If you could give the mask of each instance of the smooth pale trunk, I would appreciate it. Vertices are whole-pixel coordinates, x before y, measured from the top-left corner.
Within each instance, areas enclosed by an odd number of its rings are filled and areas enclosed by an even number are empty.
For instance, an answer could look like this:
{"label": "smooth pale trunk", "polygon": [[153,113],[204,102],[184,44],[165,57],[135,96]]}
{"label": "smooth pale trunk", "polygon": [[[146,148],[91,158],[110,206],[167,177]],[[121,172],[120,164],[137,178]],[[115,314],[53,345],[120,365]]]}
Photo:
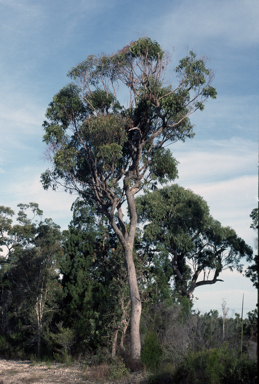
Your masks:
{"label": "smooth pale trunk", "polygon": [[128,245],[125,249],[125,256],[128,275],[128,280],[130,293],[131,305],[131,318],[130,322],[131,332],[131,356],[133,360],[139,360],[140,358],[141,347],[140,336],[140,325],[141,311],[142,307],[139,292],[135,267],[133,257],[133,247]]}
{"label": "smooth pale trunk", "polygon": [[120,206],[118,211],[119,215],[119,220],[121,221],[124,234],[119,230],[117,226],[113,216],[110,220],[114,230],[118,237],[123,247],[124,251],[126,267],[127,271],[130,295],[131,305],[131,316],[130,320],[131,334],[131,356],[132,360],[140,360],[141,347],[140,336],[140,325],[141,311],[142,307],[139,292],[136,273],[133,257],[133,250],[134,240],[137,224],[137,215],[134,197],[135,192],[127,190],[126,193],[128,205],[130,213],[130,229],[128,234],[122,220],[122,211]]}

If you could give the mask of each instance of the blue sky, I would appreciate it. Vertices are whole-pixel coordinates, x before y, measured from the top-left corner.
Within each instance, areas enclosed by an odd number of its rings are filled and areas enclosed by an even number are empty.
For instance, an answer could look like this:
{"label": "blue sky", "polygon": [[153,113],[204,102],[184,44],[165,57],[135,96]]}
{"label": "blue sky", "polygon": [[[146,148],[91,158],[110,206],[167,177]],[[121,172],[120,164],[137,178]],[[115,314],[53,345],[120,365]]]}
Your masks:
{"label": "blue sky", "polygon": [[[196,126],[194,139],[181,143],[174,144],[170,148],[179,162],[179,184],[204,197],[210,207],[212,215],[224,225],[231,227],[253,247],[255,243],[255,234],[250,227],[249,213],[257,204],[258,189],[257,166],[259,113],[258,105],[259,31],[259,4],[257,0],[119,0],[75,0],[0,0],[0,74],[1,78],[0,133],[0,177],[1,181],[0,204],[15,209],[18,203],[38,202],[46,217],[50,217],[65,229],[71,218],[70,207],[76,196],[71,196],[62,191],[44,191],[39,181],[40,175],[49,165],[44,158],[45,146],[42,142],[43,131],[42,126],[46,109],[54,94],[70,81],[66,76],[69,69],[85,59],[88,54],[111,53],[144,35],[158,41],[164,49],[173,52],[171,70],[175,67],[180,59],[186,55],[188,49],[209,58],[208,65],[216,73],[213,85],[217,88],[218,96],[216,100],[210,100],[203,111],[191,116],[191,120]],[[194,306],[202,311],[213,309],[221,310],[222,298],[226,299],[230,314],[240,311],[243,292],[245,296],[245,311],[255,309],[257,295],[249,279],[228,271],[223,274],[224,282],[194,291],[199,299]]]}

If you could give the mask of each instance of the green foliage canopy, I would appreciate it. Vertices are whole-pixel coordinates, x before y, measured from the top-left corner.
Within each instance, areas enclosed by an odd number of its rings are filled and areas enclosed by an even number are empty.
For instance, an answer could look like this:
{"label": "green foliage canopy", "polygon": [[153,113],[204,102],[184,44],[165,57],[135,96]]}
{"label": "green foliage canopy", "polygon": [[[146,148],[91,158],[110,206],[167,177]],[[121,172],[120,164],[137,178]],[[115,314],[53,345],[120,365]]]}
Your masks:
{"label": "green foliage canopy", "polygon": [[[147,251],[157,268],[162,267],[167,278],[174,277],[176,291],[181,295],[190,296],[196,287],[207,284],[212,284],[221,281],[218,277],[222,270],[227,268],[231,270],[235,268],[241,272],[243,266],[240,261],[245,257],[250,261],[252,256],[252,250],[236,233],[232,228],[223,226],[211,217],[207,203],[198,195],[175,184],[146,194],[136,199],[137,210],[140,222],[144,223],[144,240]],[[197,281],[202,272],[204,276],[201,281]],[[210,273],[214,276],[209,278]]]}
{"label": "green foliage canopy", "polygon": [[[165,143],[180,140],[194,136],[189,117],[196,109],[203,109],[204,103],[208,97],[216,98],[216,91],[211,86],[212,73],[205,65],[205,61],[199,58],[192,52],[180,62],[175,71],[179,79],[179,84],[175,89],[164,85],[166,68],[169,62],[169,56],[158,43],[148,38],[143,38],[131,43],[114,55],[90,56],[67,74],[75,81],[62,88],[60,92],[55,95],[46,112],[46,120],[43,125],[45,130],[44,141],[49,145],[49,154],[53,162],[53,169],[43,173],[41,178],[44,188],[51,186],[55,189],[60,182],[69,190],[76,190],[96,202],[98,207],[109,214],[124,201],[125,191],[129,188],[137,190],[149,182],[173,180],[177,176],[176,163],[169,150],[162,149]],[[120,86],[127,88],[131,95],[128,108],[123,107],[115,96]],[[123,188],[118,184],[121,179],[125,180]]]}

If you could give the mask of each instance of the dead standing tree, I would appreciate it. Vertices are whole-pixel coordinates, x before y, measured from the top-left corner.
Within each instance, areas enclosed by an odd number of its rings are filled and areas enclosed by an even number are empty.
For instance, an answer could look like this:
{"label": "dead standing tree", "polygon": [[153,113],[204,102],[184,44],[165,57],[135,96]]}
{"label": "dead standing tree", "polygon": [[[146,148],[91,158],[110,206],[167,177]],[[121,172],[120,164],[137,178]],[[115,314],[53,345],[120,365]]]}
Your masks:
{"label": "dead standing tree", "polygon": [[[204,108],[204,103],[209,97],[216,98],[216,90],[211,86],[212,74],[205,66],[205,59],[196,59],[196,55],[192,52],[182,60],[175,70],[178,77],[178,85],[174,88],[165,82],[166,70],[170,61],[169,55],[162,49],[158,43],[144,37],[125,47],[116,54],[96,56],[92,55],[69,72],[72,82],[55,95],[46,112],[47,121],[43,124],[45,131],[44,140],[48,145],[54,167],[42,174],[42,182],[45,189],[51,186],[54,190],[59,185],[63,185],[67,191],[76,191],[89,202],[95,205],[99,213],[107,217],[124,249],[130,293],[131,305],[131,354],[133,359],[139,359],[141,349],[139,328],[141,313],[141,304],[133,256],[133,247],[137,221],[137,216],[134,197],[142,188],[150,186],[157,181],[163,183],[175,179],[177,174],[176,163],[170,151],[163,148],[167,145],[194,136],[189,116],[197,110]],[[129,91],[128,108],[122,107],[117,98],[119,90],[124,93]],[[128,228],[122,212],[122,205],[127,202],[130,217]]]}

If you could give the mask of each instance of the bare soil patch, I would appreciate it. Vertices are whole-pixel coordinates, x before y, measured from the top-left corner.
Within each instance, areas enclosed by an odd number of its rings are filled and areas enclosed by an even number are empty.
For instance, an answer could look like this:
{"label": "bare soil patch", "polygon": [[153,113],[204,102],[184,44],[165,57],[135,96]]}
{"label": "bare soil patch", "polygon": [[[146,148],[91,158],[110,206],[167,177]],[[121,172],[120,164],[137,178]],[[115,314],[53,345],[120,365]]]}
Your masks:
{"label": "bare soil patch", "polygon": [[54,362],[49,364],[43,363],[38,363],[34,364],[30,361],[20,361],[0,359],[0,384],[55,384],[60,383],[64,384],[85,383],[95,383],[140,384],[144,378],[143,372],[133,373],[117,381],[110,381],[108,378],[109,372],[109,368],[107,365],[103,365],[91,367],[84,367],[79,364],[72,364],[71,366],[67,367],[62,364]]}

